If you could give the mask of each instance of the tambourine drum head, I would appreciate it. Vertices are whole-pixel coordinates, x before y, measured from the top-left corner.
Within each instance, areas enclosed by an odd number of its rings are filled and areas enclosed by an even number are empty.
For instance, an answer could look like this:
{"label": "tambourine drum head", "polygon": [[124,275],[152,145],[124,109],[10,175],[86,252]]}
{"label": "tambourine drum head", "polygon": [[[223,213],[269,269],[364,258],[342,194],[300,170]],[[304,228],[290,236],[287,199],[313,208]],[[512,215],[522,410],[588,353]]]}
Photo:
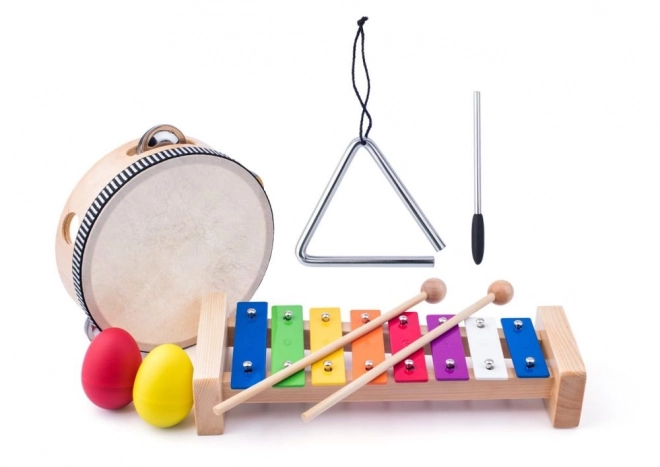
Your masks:
{"label": "tambourine drum head", "polygon": [[271,255],[273,243],[273,219],[270,204],[261,185],[254,175],[239,164],[229,159],[209,154],[193,154],[160,161],[132,176],[98,209],[98,205],[91,213],[93,222],[85,240],[80,270],[77,275],[74,259],[74,284],[78,281],[84,300],[83,306],[99,328],[120,327],[131,333],[144,352],[162,343],[172,343],[185,347],[196,344],[201,297],[208,292],[227,292],[230,313],[238,301],[250,300],[263,278]]}

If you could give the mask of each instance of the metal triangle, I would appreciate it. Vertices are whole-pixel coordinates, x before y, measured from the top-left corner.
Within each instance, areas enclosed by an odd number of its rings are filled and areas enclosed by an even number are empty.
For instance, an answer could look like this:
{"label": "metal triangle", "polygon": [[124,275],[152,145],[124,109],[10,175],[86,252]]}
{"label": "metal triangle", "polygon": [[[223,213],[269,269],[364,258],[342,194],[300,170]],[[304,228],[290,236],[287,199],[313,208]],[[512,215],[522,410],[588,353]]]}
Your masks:
{"label": "metal triangle", "polygon": [[395,172],[374,142],[365,138],[364,143],[357,137],[348,146],[300,238],[296,248],[297,257],[302,264],[312,266],[434,266],[434,256],[316,256],[308,255],[306,250],[324,214],[350,165],[353,158],[360,148],[365,148],[371,155],[429,240],[437,252],[443,249],[445,245]]}

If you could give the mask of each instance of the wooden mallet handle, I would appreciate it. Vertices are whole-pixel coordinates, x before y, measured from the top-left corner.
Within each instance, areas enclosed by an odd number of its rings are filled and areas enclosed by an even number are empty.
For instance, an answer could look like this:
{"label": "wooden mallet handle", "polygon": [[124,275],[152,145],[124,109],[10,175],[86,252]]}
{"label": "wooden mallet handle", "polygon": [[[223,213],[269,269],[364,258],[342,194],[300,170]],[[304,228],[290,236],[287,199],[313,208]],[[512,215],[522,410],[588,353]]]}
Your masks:
{"label": "wooden mallet handle", "polygon": [[213,413],[219,415],[233,408],[299,371],[341,348],[378,327],[425,300],[430,303],[438,303],[446,296],[446,286],[442,280],[434,278],[426,280],[421,288],[421,292],[388,312],[376,318],[316,351],[243,391],[213,407]]}
{"label": "wooden mallet handle", "polygon": [[482,308],[491,303],[502,305],[508,303],[513,296],[513,289],[510,283],[503,281],[496,281],[488,288],[488,294],[441,325],[426,334],[353,381],[302,414],[303,421],[308,422],[312,420],[389,369],[429,343]]}

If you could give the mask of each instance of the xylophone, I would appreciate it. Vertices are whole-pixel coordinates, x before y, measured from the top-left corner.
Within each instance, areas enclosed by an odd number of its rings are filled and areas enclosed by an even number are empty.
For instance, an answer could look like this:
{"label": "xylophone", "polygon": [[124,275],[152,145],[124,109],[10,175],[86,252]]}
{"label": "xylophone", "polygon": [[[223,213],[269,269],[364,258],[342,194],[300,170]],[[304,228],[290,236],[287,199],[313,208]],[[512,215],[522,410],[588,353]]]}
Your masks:
{"label": "xylophone", "polygon": [[[426,324],[420,323],[419,315],[409,309],[425,300],[435,304],[444,298],[446,290],[441,280],[431,279],[424,284],[421,293],[383,315],[377,310],[350,310],[350,321],[343,323],[339,308],[309,308],[309,320],[304,319],[301,305],[273,305],[263,302],[239,302],[236,307],[236,316],[228,316],[226,294],[208,294],[203,298],[193,383],[195,416],[198,435],[222,434],[224,430],[224,413],[242,402],[261,403],[309,402],[318,404],[303,414],[303,421],[309,421],[340,401],[425,401],[541,398],[545,400],[553,426],[559,428],[576,427],[579,423],[587,373],[564,312],[561,306],[539,306],[535,322],[528,318],[494,318],[469,316],[490,303],[505,304],[512,298],[513,290],[507,282],[499,281],[491,285],[488,295],[456,315],[434,314],[426,316]],[[225,372],[225,360],[232,365]],[[344,361],[350,351],[351,361]]]}

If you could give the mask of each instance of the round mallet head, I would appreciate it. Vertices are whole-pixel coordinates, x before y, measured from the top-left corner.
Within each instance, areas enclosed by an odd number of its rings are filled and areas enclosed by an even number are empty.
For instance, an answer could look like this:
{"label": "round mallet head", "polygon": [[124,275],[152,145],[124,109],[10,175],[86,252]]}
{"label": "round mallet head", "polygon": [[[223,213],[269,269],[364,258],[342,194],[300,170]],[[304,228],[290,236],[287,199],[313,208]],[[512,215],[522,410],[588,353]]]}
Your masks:
{"label": "round mallet head", "polygon": [[429,303],[434,304],[439,302],[443,300],[446,295],[447,290],[445,283],[440,279],[436,278],[432,278],[427,280],[422,284],[421,291],[426,293],[427,295],[426,301]]}
{"label": "round mallet head", "polygon": [[512,285],[508,282],[503,280],[499,280],[492,283],[488,290],[489,295],[491,293],[495,295],[495,300],[492,302],[498,305],[502,305],[506,304],[513,298],[514,292]]}

